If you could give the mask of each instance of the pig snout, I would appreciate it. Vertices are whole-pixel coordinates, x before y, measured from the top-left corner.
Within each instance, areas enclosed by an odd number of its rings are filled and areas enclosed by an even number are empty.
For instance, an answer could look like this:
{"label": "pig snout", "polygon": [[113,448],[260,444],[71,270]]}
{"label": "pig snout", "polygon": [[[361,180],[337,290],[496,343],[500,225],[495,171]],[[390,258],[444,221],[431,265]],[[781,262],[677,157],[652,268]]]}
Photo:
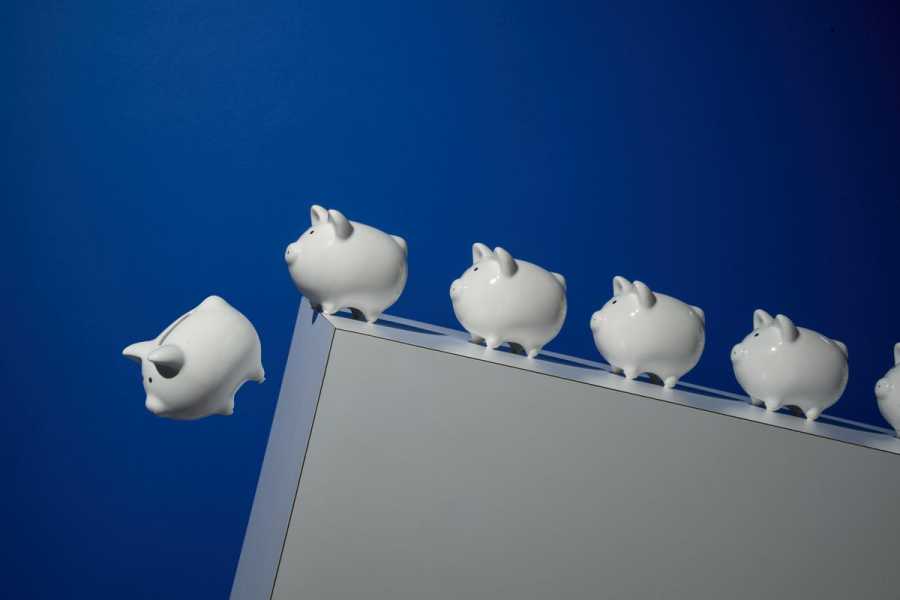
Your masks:
{"label": "pig snout", "polygon": [[875,396],[880,397],[887,396],[893,387],[891,383],[887,379],[883,378],[876,383],[875,390]]}
{"label": "pig snout", "polygon": [[736,344],[732,349],[730,355],[732,362],[736,362],[744,357],[747,353],[746,348],[741,344]]}
{"label": "pig snout", "polygon": [[290,265],[296,260],[298,253],[295,243],[290,243],[286,248],[284,256],[287,264]]}
{"label": "pig snout", "polygon": [[454,299],[458,298],[461,292],[462,285],[461,280],[457,279],[452,282],[449,292],[450,293],[450,297]]}

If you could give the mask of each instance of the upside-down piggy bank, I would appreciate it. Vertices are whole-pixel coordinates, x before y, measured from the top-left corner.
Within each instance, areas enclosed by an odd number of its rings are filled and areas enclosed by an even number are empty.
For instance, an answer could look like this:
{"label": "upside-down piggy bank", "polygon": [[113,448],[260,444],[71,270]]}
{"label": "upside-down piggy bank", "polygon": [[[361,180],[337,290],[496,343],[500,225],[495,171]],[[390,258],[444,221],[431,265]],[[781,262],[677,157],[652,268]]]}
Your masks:
{"label": "upside-down piggy bank", "polygon": [[764,405],[768,411],[774,411],[784,406],[794,406],[800,409],[808,420],[814,420],[841,397],[848,380],[848,353],[845,345],[812,330],[797,326],[787,317],[779,314],[774,318],[763,310],[755,310],[753,317],[753,331],[731,350],[731,358],[736,378],[755,405]]}
{"label": "upside-down piggy bank", "polygon": [[367,225],[350,221],[337,210],[327,210],[315,204],[310,211],[311,225],[297,240],[286,247],[285,257],[291,277],[301,294],[308,298],[313,307],[327,314],[332,314],[343,308],[354,309],[363,315],[366,321],[373,322],[400,297],[407,279],[407,244],[403,238],[385,233]]}
{"label": "upside-down piggy bank", "polygon": [[494,349],[505,342],[521,347],[530,359],[536,356],[545,344],[554,338],[560,330],[566,315],[566,285],[564,277],[526,261],[515,259],[505,250],[499,247],[492,251],[483,243],[475,243],[472,248],[472,266],[453,282],[450,288],[450,295],[455,315],[476,343],[485,342],[488,348]]}
{"label": "upside-down piggy bank", "polygon": [[617,373],[624,373],[626,378],[633,379],[642,373],[650,373],[659,377],[667,388],[674,387],[680,378],[697,364],[705,346],[705,316],[701,309],[664,294],[655,293],[640,281],[631,282],[620,276],[613,278],[613,297],[591,317],[590,326],[597,349]]}
{"label": "upside-down piggy bank", "polygon": [[242,314],[218,296],[209,296],[199,305],[173,322],[156,339],[135,343],[124,349],[123,355],[141,364],[143,383],[146,394],[145,407],[156,415],[180,420],[195,419],[215,414],[230,415],[234,408],[234,394],[245,381],[252,380],[261,383],[264,379],[264,370],[261,361],[261,344],[255,328]]}
{"label": "upside-down piggy bank", "polygon": [[875,388],[875,392],[880,412],[899,435],[900,433],[900,342],[894,346],[894,362],[895,366],[888,371],[883,378],[878,381]]}

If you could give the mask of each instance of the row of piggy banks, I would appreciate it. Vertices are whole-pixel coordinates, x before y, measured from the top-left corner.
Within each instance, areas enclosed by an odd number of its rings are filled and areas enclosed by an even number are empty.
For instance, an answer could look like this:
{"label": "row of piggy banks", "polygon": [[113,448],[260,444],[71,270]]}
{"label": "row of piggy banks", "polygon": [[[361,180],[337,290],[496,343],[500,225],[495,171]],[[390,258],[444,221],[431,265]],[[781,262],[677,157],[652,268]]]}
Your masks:
{"label": "row of piggy banks", "polygon": [[[123,354],[141,363],[148,410],[162,416],[187,420],[214,414],[232,414],[235,390],[247,380],[263,381],[259,338],[250,321],[219,297],[212,296],[168,327],[156,339],[128,346]],[[295,285],[316,309],[329,315],[346,308],[371,324],[401,296],[407,280],[407,245],[403,238],[346,218],[340,211],[311,206],[309,228],[286,248],[284,257]],[[474,243],[471,264],[450,286],[449,293],[455,315],[474,341],[493,349],[506,343],[532,359],[560,332],[567,314],[565,277],[514,256],[503,248]],[[652,289],[644,283],[617,276],[612,281],[612,296],[589,320],[596,348],[616,372],[630,379],[649,373],[670,389],[698,363],[705,347],[705,317],[703,309]],[[731,352],[735,377],[754,403],[773,412],[784,406],[794,406],[812,421],[841,397],[848,380],[847,348],[843,343],[794,324],[788,317],[757,310],[753,316],[753,329]],[[896,366],[875,386],[878,405],[887,420],[900,431],[900,370]],[[895,349],[895,362],[900,361],[900,343]]]}
{"label": "row of piggy banks", "polygon": [[[401,296],[407,277],[407,244],[402,238],[347,219],[338,211],[312,206],[310,227],[286,249],[285,258],[297,289],[316,307],[329,314],[346,307],[371,323]],[[454,313],[473,341],[493,349],[505,343],[532,358],[559,333],[566,317],[566,282],[563,276],[513,256],[504,248],[475,243],[472,248],[472,263],[449,288]],[[773,411],[785,406],[797,407],[811,421],[840,399],[848,380],[847,346],[815,331],[797,326],[787,317],[756,310],[753,316],[753,329],[731,352],[735,376],[754,404]],[[596,347],[616,372],[631,380],[644,372],[656,377],[669,389],[699,362],[705,343],[705,316],[702,309],[651,289],[643,282],[614,277],[612,297],[591,317],[590,326]],[[896,427],[900,428],[900,400],[895,384],[897,367],[878,383],[877,398],[883,414]]]}
{"label": "row of piggy banks", "polygon": [[[407,277],[407,244],[402,238],[347,219],[341,212],[313,206],[310,211],[310,227],[285,250],[285,259],[297,289],[316,307],[329,314],[347,308],[372,323],[401,296]],[[513,256],[507,249],[476,243],[472,247],[472,265],[450,285],[450,299],[457,319],[476,342],[493,349],[505,343],[532,358],[558,334],[566,317],[566,281],[563,276]],[[753,330],[730,352],[735,376],[754,404],[773,411],[785,406],[796,406],[809,419],[815,419],[842,396],[848,379],[847,346],[810,329],[796,326],[788,317],[757,310],[753,316]],[[655,376],[670,388],[699,362],[706,340],[704,310],[662,293],[652,291],[645,283],[614,277],[612,297],[591,317],[590,326],[597,349],[616,371],[631,380],[644,372]],[[879,407],[893,426],[900,427],[900,399],[893,382],[898,376],[895,369],[878,384]]]}

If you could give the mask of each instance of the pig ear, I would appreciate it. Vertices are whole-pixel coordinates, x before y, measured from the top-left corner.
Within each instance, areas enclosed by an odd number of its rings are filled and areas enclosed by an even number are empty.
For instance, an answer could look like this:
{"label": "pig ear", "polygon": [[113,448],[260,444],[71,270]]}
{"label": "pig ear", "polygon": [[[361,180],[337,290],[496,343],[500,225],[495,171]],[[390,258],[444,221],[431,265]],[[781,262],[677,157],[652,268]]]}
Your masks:
{"label": "pig ear", "polygon": [[122,355],[140,364],[142,360],[147,353],[149,349],[153,344],[153,341],[144,341],[132,344],[128,346],[122,351]]}
{"label": "pig ear", "polygon": [[632,283],[624,277],[620,276],[614,276],[612,284],[613,288],[614,296],[620,296],[630,291],[633,287]]}
{"label": "pig ear", "polygon": [[695,306],[690,306],[690,309],[698,316],[705,327],[705,314],[703,310],[699,307]]}
{"label": "pig ear", "polygon": [[567,286],[565,277],[563,275],[554,272],[550,274],[560,283],[560,284],[565,291],[567,287]]}
{"label": "pig ear", "polygon": [[213,308],[220,309],[229,307],[228,303],[221,297],[217,295],[211,295],[206,298],[199,304],[197,308]]}
{"label": "pig ear", "polygon": [[175,377],[183,367],[185,363],[185,357],[183,351],[177,346],[170,344],[158,347],[147,355],[147,360],[154,363],[161,375],[167,378]]}
{"label": "pig ear", "polygon": [[839,349],[845,357],[846,358],[848,358],[848,349],[845,343],[841,342],[837,340],[832,340],[832,341]]}
{"label": "pig ear", "polygon": [[503,276],[510,277],[514,275],[518,270],[518,266],[514,258],[506,250],[501,247],[494,248],[494,255],[499,264],[501,273]]}
{"label": "pig ear", "polygon": [[336,234],[339,239],[346,239],[353,233],[353,228],[351,224],[343,214],[336,210],[328,210],[328,220],[334,225]]}
{"label": "pig ear", "polygon": [[408,256],[408,246],[406,241],[401,236],[391,235],[391,237],[397,244],[401,249],[403,251],[404,255]]}
{"label": "pig ear", "polygon": [[657,298],[645,283],[636,280],[633,285],[636,294],[640,305],[646,308],[649,308],[655,305]]}
{"label": "pig ear", "polygon": [[764,310],[760,309],[756,309],[753,314],[753,328],[758,329],[770,325],[774,320],[772,316]]}
{"label": "pig ear", "polygon": [[325,222],[328,220],[328,211],[323,207],[319,205],[313,205],[310,209],[310,217],[311,225],[315,226]]}
{"label": "pig ear", "polygon": [[792,342],[797,339],[799,335],[799,331],[790,319],[784,315],[779,314],[775,317],[775,321],[783,341]]}
{"label": "pig ear", "polygon": [[900,343],[896,343],[894,349],[894,354],[895,366],[900,364]]}
{"label": "pig ear", "polygon": [[472,247],[472,259],[473,265],[476,264],[483,259],[492,255],[492,251],[484,244],[479,242],[475,242]]}

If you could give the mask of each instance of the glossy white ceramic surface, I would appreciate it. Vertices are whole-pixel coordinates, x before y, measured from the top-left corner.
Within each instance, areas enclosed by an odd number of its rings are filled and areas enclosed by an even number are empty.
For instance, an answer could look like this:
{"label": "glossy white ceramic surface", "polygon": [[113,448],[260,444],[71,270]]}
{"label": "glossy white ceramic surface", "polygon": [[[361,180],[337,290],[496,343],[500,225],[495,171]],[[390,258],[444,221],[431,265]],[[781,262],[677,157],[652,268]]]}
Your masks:
{"label": "glossy white ceramic surface", "polygon": [[350,221],[337,210],[327,210],[315,204],[310,211],[311,226],[294,242],[286,247],[285,258],[291,277],[302,295],[308,298],[313,306],[327,314],[331,314],[345,308],[358,310],[368,322],[373,322],[400,297],[407,279],[407,244],[401,237],[387,234],[367,225]]}
{"label": "glossy white ceramic surface", "polygon": [[231,415],[234,408],[234,393],[247,380],[264,381],[264,371],[261,361],[261,345],[256,330],[247,318],[218,296],[209,296],[201,304],[172,323],[155,339],[132,344],[123,350],[123,355],[141,364],[142,380],[146,395],[145,407],[156,415],[176,419],[196,419],[214,414]]}
{"label": "glossy white ceramic surface", "polygon": [[812,330],[796,326],[784,314],[773,317],[763,310],[755,310],[753,317],[753,331],[731,350],[731,358],[737,380],[755,405],[764,405],[768,411],[774,411],[784,406],[794,406],[802,410],[807,419],[814,420],[825,410],[836,402],[844,391],[848,378],[847,349],[845,345]]}
{"label": "glossy white ceramic surface", "polygon": [[899,435],[900,433],[900,342],[894,346],[894,366],[876,383],[875,392],[880,412]]}
{"label": "glossy white ceramic surface", "polygon": [[529,262],[513,258],[507,251],[499,247],[492,251],[483,243],[475,243],[472,248],[472,266],[453,282],[450,288],[450,295],[456,317],[471,336],[472,340],[493,349],[505,342],[520,346],[529,357],[535,357],[544,346],[558,334],[565,319],[567,309],[565,280],[562,275],[550,272]]}
{"label": "glossy white ceramic surface", "polygon": [[613,297],[599,310],[592,315],[590,326],[597,349],[616,371],[632,379],[645,372],[659,377],[667,388],[674,387],[680,378],[697,364],[705,346],[705,316],[701,309],[664,294],[653,292],[641,281],[632,282],[618,275],[613,280]]}

